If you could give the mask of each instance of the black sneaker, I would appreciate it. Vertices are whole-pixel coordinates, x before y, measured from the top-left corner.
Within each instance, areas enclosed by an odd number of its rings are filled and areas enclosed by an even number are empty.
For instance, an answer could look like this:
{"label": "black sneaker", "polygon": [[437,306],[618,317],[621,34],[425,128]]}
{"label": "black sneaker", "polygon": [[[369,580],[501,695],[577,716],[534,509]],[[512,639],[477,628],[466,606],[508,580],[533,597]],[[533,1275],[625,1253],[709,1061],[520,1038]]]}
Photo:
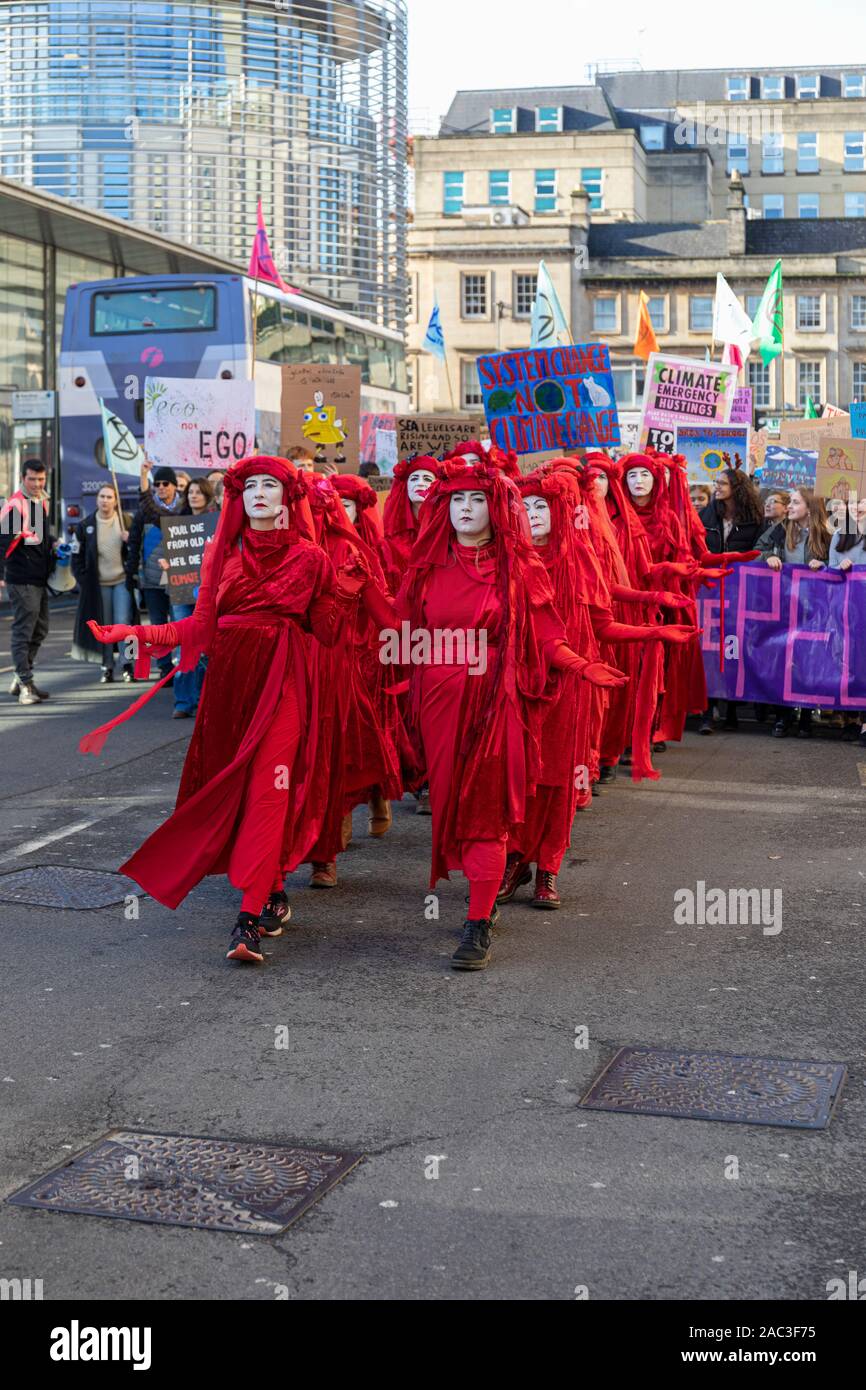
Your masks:
{"label": "black sneaker", "polygon": [[122,678],[123,682],[128,684],[135,683],[134,667],[130,665],[124,665],[122,673]]}
{"label": "black sneaker", "polygon": [[775,738],[786,738],[789,734],[789,725],[782,721],[778,721],[775,725],[772,731],[772,736]]}
{"label": "black sneaker", "polygon": [[260,947],[260,936],[257,918],[249,913],[241,912],[232,933],[230,947],[225,959],[246,963],[263,963],[264,957]]}
{"label": "black sneaker", "polygon": [[474,921],[468,919],[464,925],[460,945],[452,958],[452,969],[464,971],[477,971],[486,968],[490,961],[491,941],[491,922],[487,920]]}
{"label": "black sneaker", "polygon": [[613,783],[617,777],[617,769],[616,765],[603,765],[600,770],[599,783],[602,785]]}
{"label": "black sneaker", "polygon": [[282,935],[285,927],[291,919],[291,910],[286,892],[281,891],[271,893],[259,919],[258,925],[260,936],[276,939]]}
{"label": "black sneaker", "polygon": [[114,675],[113,670],[106,669],[101,672],[100,683],[103,684],[113,683],[114,679]]}

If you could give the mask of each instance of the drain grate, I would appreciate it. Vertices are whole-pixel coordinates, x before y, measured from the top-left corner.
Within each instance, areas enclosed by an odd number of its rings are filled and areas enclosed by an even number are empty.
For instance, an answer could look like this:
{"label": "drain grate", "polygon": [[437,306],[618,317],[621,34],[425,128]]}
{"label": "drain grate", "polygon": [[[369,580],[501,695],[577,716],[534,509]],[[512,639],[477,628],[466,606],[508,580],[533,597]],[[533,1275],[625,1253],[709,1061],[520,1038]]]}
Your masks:
{"label": "drain grate", "polygon": [[113,1131],[78,1156],[8,1198],[11,1204],[48,1210],[272,1237],[283,1231],[362,1160],[362,1154],[182,1135],[168,1135],[123,1130]]}
{"label": "drain grate", "polygon": [[579,1104],[583,1108],[636,1114],[699,1119],[819,1130],[827,1127],[847,1073],[841,1064],[626,1046],[619,1051]]}
{"label": "drain grate", "polygon": [[57,909],[83,910],[100,908],[121,903],[128,895],[143,896],[142,890],[130,880],[121,875],[62,865],[37,865],[0,875],[0,902],[38,906]]}

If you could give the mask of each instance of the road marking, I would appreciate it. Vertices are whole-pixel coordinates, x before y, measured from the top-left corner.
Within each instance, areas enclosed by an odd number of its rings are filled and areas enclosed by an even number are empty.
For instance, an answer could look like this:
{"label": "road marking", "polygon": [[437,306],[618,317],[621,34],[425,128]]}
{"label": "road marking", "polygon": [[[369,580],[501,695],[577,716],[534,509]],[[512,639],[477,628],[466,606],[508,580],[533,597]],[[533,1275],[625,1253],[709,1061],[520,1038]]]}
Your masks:
{"label": "road marking", "polygon": [[39,850],[50,844],[84,830],[96,824],[97,820],[87,820],[64,827],[59,830],[41,838],[28,841],[3,855],[2,860],[22,856]]}

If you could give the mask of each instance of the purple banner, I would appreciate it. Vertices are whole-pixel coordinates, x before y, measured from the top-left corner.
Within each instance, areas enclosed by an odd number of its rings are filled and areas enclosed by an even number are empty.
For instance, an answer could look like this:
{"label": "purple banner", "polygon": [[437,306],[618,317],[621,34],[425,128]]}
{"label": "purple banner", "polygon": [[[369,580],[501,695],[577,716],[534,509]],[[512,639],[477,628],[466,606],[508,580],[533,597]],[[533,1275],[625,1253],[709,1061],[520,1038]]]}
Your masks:
{"label": "purple banner", "polygon": [[842,571],[813,571],[802,565],[785,565],[777,572],[761,564],[735,565],[734,574],[724,581],[725,673],[720,672],[719,649],[720,589],[698,591],[699,624],[710,697],[768,704],[866,710],[866,567]]}

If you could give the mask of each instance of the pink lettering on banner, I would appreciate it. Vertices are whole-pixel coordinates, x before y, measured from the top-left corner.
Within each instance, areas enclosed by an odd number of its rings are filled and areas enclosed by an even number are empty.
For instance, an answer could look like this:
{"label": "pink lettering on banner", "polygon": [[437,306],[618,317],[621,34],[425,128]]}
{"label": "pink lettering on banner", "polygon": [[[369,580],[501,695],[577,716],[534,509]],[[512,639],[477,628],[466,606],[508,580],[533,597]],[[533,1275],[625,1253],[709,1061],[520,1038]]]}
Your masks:
{"label": "pink lettering on banner", "polygon": [[852,600],[852,596],[855,592],[854,585],[866,583],[866,575],[855,567],[846,574],[842,621],[843,635],[839,706],[860,709],[863,700],[852,699],[849,693],[851,678],[851,663],[852,646],[850,612],[853,601],[856,610],[863,612],[864,595],[859,594]]}
{"label": "pink lettering on banner", "polygon": [[[789,614],[789,628],[785,652],[785,673],[783,690],[785,702],[796,705],[803,704],[811,706],[825,705],[832,708],[839,697],[827,696],[819,696],[806,692],[800,692],[793,689],[793,671],[795,656],[795,647],[798,642],[816,642],[829,643],[831,636],[829,629],[818,632],[799,627],[800,607],[799,592],[805,578],[816,581],[823,577],[814,571],[798,571],[792,575]],[[839,582],[834,580],[824,582]]]}
{"label": "pink lettering on banner", "polygon": [[[737,697],[741,699],[744,692],[746,674],[746,667],[743,659],[746,622],[751,619],[760,622],[778,623],[781,616],[781,572],[770,570],[763,566],[744,566],[741,571],[743,579],[739,587],[739,601],[735,627],[740,657],[737,676]],[[753,610],[748,607],[748,586],[745,576],[754,576],[762,580],[761,589],[769,582],[771,605],[769,610]]]}

